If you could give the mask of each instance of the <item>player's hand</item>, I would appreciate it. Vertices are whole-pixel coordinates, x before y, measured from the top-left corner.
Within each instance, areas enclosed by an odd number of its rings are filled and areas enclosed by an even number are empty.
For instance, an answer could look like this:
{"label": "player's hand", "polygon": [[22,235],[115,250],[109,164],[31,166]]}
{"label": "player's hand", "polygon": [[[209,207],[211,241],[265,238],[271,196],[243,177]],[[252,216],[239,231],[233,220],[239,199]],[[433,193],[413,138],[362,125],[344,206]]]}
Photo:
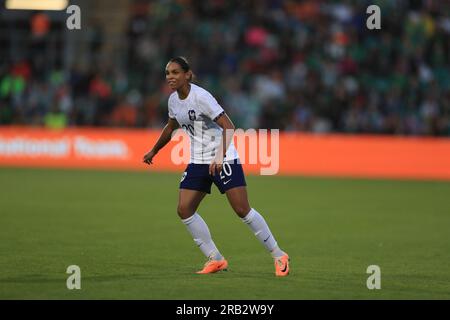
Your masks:
{"label": "player's hand", "polygon": [[223,162],[216,159],[214,159],[211,163],[209,167],[209,174],[214,176],[217,169],[217,172],[221,172],[223,164]]}
{"label": "player's hand", "polygon": [[143,158],[143,162],[148,164],[152,164],[152,160],[153,158],[156,154],[156,152],[152,150],[149,151],[149,152],[145,154]]}

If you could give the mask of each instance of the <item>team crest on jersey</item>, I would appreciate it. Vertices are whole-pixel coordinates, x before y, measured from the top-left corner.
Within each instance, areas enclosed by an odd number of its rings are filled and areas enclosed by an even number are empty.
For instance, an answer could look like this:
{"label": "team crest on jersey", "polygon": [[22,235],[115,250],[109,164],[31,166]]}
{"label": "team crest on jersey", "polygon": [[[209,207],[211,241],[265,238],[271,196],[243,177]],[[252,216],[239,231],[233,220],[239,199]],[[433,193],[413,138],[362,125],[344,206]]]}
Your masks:
{"label": "team crest on jersey", "polygon": [[195,121],[196,119],[196,115],[194,110],[189,110],[188,112],[189,118],[191,121]]}

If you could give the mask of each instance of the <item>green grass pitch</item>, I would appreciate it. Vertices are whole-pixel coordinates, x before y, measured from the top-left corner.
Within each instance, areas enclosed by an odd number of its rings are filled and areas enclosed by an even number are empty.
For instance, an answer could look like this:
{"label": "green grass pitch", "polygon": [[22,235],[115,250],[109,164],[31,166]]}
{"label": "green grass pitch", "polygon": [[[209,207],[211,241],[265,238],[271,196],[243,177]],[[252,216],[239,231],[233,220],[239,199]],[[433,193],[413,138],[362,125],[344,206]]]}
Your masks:
{"label": "green grass pitch", "polygon": [[[291,257],[291,276],[284,278],[275,278],[272,259],[245,224],[241,222],[215,187],[198,209],[207,222],[216,243],[229,262],[229,271],[212,275],[198,275],[194,272],[203,266],[204,258],[177,216],[176,209],[180,174],[162,173],[0,168],[0,299],[450,299],[450,182],[371,180],[265,176],[247,176],[250,204],[264,215],[280,245]],[[67,290],[66,284],[68,265],[78,265],[81,269],[81,290]],[[367,290],[368,265],[378,265],[381,269],[381,290]]]}

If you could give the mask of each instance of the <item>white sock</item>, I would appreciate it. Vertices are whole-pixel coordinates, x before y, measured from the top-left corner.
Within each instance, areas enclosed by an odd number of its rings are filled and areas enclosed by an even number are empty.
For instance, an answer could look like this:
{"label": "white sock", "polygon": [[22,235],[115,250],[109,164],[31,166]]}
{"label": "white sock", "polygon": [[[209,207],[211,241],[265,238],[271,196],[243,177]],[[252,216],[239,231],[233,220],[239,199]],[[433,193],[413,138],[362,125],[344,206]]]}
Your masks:
{"label": "white sock", "polygon": [[273,258],[279,258],[285,254],[278,246],[276,241],[271,232],[265,220],[255,209],[251,208],[248,214],[243,218],[240,219],[248,225],[258,239],[271,254]]}
{"label": "white sock", "polygon": [[222,260],[223,258],[213,241],[208,227],[206,223],[198,213],[193,213],[195,214],[186,219],[182,219],[182,221],[186,226],[188,230],[193,237],[194,241],[206,257],[216,260]]}

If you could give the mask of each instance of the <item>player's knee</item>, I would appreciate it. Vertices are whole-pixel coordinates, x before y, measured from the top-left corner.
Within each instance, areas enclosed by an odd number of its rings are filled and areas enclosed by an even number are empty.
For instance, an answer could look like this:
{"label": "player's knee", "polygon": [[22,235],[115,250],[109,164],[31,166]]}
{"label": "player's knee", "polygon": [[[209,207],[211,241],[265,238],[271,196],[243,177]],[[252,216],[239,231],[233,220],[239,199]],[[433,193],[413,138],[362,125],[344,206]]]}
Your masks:
{"label": "player's knee", "polygon": [[185,219],[186,219],[193,215],[194,214],[194,210],[189,206],[180,204],[177,208],[177,212],[180,218]]}
{"label": "player's knee", "polygon": [[239,205],[234,207],[234,210],[239,217],[243,218],[247,215],[250,210],[250,207],[247,205]]}

